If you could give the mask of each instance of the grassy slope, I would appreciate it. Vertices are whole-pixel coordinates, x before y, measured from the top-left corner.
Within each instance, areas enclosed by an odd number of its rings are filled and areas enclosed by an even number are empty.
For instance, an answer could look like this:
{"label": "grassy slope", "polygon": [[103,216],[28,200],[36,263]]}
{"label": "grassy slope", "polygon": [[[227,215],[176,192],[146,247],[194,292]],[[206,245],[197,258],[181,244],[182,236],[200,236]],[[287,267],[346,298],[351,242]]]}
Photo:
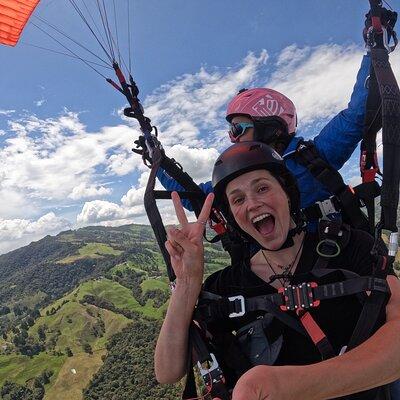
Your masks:
{"label": "grassy slope", "polygon": [[0,387],[3,385],[5,380],[8,379],[20,384],[24,384],[31,379],[37,376],[46,369],[51,370],[55,372],[55,376],[51,377],[53,382],[56,375],[67,358],[66,356],[54,356],[46,353],[42,353],[32,358],[26,356],[16,355],[0,355]]}
{"label": "grassy slope", "polygon": [[[131,321],[122,315],[90,305],[83,305],[79,303],[85,294],[92,294],[112,302],[116,307],[138,311],[149,317],[160,318],[166,305],[158,309],[154,308],[152,300],[149,300],[143,308],[132,295],[130,290],[108,279],[103,279],[85,282],[68,295],[58,300],[41,311],[42,317],[37,319],[34,326],[30,328],[29,334],[37,338],[37,332],[40,325],[47,325],[46,336],[48,341],[52,336],[57,336],[55,350],[64,352],[67,346],[71,348],[74,355],[73,357],[59,356],[43,353],[32,358],[16,355],[0,356],[0,388],[7,378],[22,384],[38,375],[46,369],[54,371],[51,382],[46,388],[46,400],[55,399],[81,400],[81,391],[89,382],[92,376],[102,364],[101,357],[105,352],[105,346],[110,337],[125,327]],[[91,329],[101,318],[105,326],[105,334],[101,337],[95,337]],[[88,343],[92,346],[94,353],[91,357],[82,351],[83,343]],[[156,282],[163,287],[167,287],[166,283],[151,280],[145,287],[154,288]],[[53,315],[46,315],[46,311],[59,308]],[[71,374],[71,368],[77,369],[77,375]],[[61,331],[61,335],[57,335],[57,331]]]}
{"label": "grassy slope", "polygon": [[[50,384],[46,386],[46,400],[59,399],[81,400],[82,396],[81,392],[102,363],[101,357],[105,352],[106,343],[110,337],[125,327],[131,321],[122,315],[90,305],[83,305],[78,302],[86,294],[95,295],[113,303],[117,308],[134,310],[152,318],[160,318],[167,304],[158,309],[153,307],[153,300],[148,300],[145,306],[141,306],[133,296],[131,290],[124,287],[113,281],[103,278],[82,283],[75,290],[40,311],[42,316],[36,320],[35,325],[29,330],[29,334],[37,339],[38,326],[46,326],[46,341],[53,338],[55,351],[65,352],[65,347],[70,347],[73,353],[72,357],[56,355],[46,352],[31,358],[19,355],[0,355],[0,388],[6,379],[24,384],[47,369],[54,372]],[[77,252],[59,261],[60,264],[72,263],[77,260],[86,258],[99,259],[106,255],[119,256],[122,252],[113,248],[121,243],[108,238],[108,243],[100,243],[102,238],[93,236],[91,240],[87,240],[77,231],[60,234],[59,240],[83,245]],[[128,261],[113,268],[111,273],[127,268],[144,273],[147,279],[141,284],[143,292],[156,289],[168,290],[168,281],[166,277],[158,278],[149,278],[148,273],[140,268],[140,262]],[[155,264],[164,271],[164,263],[160,253],[155,251],[154,239],[139,227],[133,226],[126,232],[132,233],[137,241],[153,255]],[[206,245],[210,255],[211,269],[221,268],[221,253]],[[105,327],[105,334],[101,337],[96,337],[91,328],[103,320]],[[89,355],[82,351],[83,343],[89,343],[95,354]],[[35,299],[25,299],[29,305],[40,302],[45,294],[39,293]],[[76,375],[71,373],[72,367],[78,371]],[[46,316],[46,311],[54,313]],[[12,334],[7,341],[12,342]],[[0,337],[0,346],[4,341]],[[133,238],[128,238],[129,243]]]}
{"label": "grassy slope", "polygon": [[67,264],[72,263],[77,260],[85,258],[91,258],[93,259],[98,258],[102,258],[103,255],[120,255],[123,251],[113,249],[112,247],[106,244],[102,243],[89,243],[84,246],[78,250],[78,254],[66,257],[58,261],[58,263],[63,264]]}
{"label": "grassy slope", "polygon": [[[104,350],[99,350],[90,355],[85,353],[81,353],[68,358],[62,366],[58,374],[57,379],[51,388],[47,389],[44,400],[82,400],[82,391],[89,383],[91,378],[97,371],[103,363],[101,357],[107,352]],[[75,369],[76,374],[72,373],[72,369]]]}
{"label": "grassy slope", "polygon": [[164,291],[169,289],[169,285],[165,279],[164,280],[158,279],[147,279],[141,283],[141,288],[145,294],[148,290],[152,290],[159,289]]}

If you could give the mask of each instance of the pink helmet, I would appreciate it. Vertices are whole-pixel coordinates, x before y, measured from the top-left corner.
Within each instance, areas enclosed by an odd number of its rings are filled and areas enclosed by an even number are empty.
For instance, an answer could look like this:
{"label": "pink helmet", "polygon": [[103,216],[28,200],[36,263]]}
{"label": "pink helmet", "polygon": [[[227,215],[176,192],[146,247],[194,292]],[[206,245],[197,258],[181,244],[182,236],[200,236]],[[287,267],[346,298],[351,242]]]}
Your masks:
{"label": "pink helmet", "polygon": [[231,101],[228,106],[226,118],[229,123],[235,115],[246,115],[255,120],[266,119],[270,117],[276,117],[283,121],[287,127],[289,134],[293,134],[296,130],[297,122],[296,110],[292,101],[282,94],[274,90],[267,88],[256,88],[252,89],[245,89],[239,92]]}

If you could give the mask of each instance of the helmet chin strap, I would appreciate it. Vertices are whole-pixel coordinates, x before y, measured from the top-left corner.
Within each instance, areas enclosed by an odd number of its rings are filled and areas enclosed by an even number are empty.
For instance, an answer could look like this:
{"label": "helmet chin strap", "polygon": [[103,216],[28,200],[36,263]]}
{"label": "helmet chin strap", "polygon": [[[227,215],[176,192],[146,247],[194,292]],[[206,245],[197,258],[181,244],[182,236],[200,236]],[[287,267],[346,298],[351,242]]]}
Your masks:
{"label": "helmet chin strap", "polygon": [[255,125],[254,135],[253,139],[273,147],[281,156],[289,144],[291,137],[288,133],[284,131],[282,125],[278,123],[267,124],[257,121],[256,120]]}
{"label": "helmet chin strap", "polygon": [[277,249],[272,250],[262,246],[257,242],[260,246],[261,246],[262,250],[266,250],[271,252],[275,252],[283,250],[291,247],[295,244],[294,243],[293,237],[302,232],[306,230],[306,222],[302,219],[295,227],[289,230],[285,241],[281,246]]}

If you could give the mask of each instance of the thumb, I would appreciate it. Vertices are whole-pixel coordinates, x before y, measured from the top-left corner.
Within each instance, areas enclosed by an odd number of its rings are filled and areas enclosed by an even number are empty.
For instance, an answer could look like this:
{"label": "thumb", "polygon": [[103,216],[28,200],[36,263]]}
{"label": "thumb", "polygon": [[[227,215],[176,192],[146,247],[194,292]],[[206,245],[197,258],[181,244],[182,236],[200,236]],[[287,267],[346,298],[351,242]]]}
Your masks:
{"label": "thumb", "polygon": [[238,381],[238,382],[235,387],[232,394],[232,400],[261,400],[261,398],[258,393],[258,392],[254,386],[249,383],[251,382],[244,382]]}

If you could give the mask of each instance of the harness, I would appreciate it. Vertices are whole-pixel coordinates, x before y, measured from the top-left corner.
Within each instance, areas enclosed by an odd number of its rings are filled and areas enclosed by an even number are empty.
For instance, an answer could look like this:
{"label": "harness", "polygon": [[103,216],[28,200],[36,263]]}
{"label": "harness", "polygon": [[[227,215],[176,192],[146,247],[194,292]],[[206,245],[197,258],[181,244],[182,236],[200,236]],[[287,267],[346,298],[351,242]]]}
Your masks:
{"label": "harness", "polygon": [[[251,341],[255,329],[267,318],[275,318],[286,326],[300,334],[310,338],[318,350],[322,360],[328,359],[337,355],[327,336],[315,320],[310,311],[321,306],[325,300],[354,295],[364,295],[363,306],[353,333],[346,347],[342,349],[341,354],[359,345],[373,334],[380,316],[390,296],[390,292],[386,279],[388,271],[388,261],[386,255],[374,254],[374,270],[371,276],[360,276],[353,272],[342,269],[329,269],[329,262],[339,255],[348,244],[350,236],[349,228],[338,221],[321,221],[319,241],[316,250],[319,256],[315,265],[309,273],[310,280],[280,288],[276,293],[252,297],[248,297],[238,294],[226,297],[203,291],[200,296],[194,315],[200,326],[206,330],[208,325],[216,322],[222,324],[245,317],[248,313],[257,312],[265,313],[264,318],[238,330],[246,331],[248,341]],[[247,360],[233,361],[239,368],[243,368],[243,362],[247,362],[248,368],[258,364],[255,359],[249,364],[255,353],[261,353],[256,334],[255,344],[248,344]],[[321,285],[317,283],[320,279],[338,271],[342,273],[346,280]],[[273,365],[279,353],[280,345],[275,342],[268,345],[271,356],[263,359],[268,365]],[[213,360],[210,364],[210,369],[202,368],[201,374],[207,376],[220,368],[213,353],[208,353],[208,360]],[[246,369],[242,369],[239,373],[244,373]],[[204,353],[203,358],[207,357]]]}

